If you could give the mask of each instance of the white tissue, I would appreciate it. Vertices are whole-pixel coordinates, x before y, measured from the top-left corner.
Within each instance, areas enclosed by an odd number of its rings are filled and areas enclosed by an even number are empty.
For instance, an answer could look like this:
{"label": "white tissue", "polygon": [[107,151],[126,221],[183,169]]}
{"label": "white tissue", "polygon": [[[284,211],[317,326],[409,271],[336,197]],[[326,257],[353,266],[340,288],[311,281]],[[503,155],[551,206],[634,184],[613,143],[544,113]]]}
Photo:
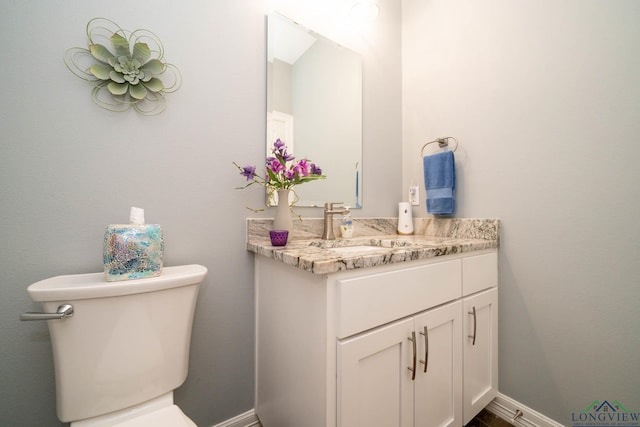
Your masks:
{"label": "white tissue", "polygon": [[139,225],[144,225],[145,223],[144,213],[144,209],[135,207],[131,207],[130,214],[130,224]]}

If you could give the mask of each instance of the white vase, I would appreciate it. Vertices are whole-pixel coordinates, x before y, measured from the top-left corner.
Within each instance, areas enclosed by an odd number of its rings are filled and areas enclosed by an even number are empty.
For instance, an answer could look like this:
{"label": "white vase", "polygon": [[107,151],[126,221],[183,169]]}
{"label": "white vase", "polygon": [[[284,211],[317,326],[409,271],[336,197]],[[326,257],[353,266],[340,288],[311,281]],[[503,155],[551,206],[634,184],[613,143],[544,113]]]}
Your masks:
{"label": "white vase", "polygon": [[281,189],[277,190],[278,198],[278,205],[276,206],[276,210],[273,225],[273,230],[287,230],[291,232],[293,225],[291,211],[289,205],[289,195],[291,190],[287,189]]}

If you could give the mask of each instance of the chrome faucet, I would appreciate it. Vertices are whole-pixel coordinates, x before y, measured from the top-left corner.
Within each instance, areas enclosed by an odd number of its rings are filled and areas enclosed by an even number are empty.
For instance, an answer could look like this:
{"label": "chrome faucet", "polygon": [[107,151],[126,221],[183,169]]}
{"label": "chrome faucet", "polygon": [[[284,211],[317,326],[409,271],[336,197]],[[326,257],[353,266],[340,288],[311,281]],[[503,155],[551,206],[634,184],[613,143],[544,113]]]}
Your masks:
{"label": "chrome faucet", "polygon": [[340,205],[344,202],[325,202],[324,217],[324,227],[323,232],[322,239],[327,240],[335,240],[335,237],[333,227],[333,214],[345,215],[350,213],[349,208],[345,207],[340,209],[334,209],[334,205]]}

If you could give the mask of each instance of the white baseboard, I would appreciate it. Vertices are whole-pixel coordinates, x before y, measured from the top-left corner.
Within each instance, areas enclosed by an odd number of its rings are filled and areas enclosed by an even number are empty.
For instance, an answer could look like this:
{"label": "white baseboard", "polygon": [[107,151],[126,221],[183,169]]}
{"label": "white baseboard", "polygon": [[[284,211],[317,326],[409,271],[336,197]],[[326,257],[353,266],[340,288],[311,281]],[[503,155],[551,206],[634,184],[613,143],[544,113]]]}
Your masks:
{"label": "white baseboard", "polygon": [[212,427],[260,427],[261,425],[256,415],[254,410],[252,409],[231,419],[225,421]]}
{"label": "white baseboard", "polygon": [[[524,405],[511,398],[500,393],[497,396],[486,408],[486,410],[509,422],[517,427],[563,427],[563,425]],[[517,411],[521,411],[521,415],[516,416]]]}
{"label": "white baseboard", "polygon": [[[564,427],[563,425],[524,405],[511,398],[500,393],[497,396],[486,408],[486,410],[509,422],[517,427]],[[261,427],[260,422],[253,409],[228,420],[211,427]],[[515,415],[518,410],[523,413],[514,419]]]}

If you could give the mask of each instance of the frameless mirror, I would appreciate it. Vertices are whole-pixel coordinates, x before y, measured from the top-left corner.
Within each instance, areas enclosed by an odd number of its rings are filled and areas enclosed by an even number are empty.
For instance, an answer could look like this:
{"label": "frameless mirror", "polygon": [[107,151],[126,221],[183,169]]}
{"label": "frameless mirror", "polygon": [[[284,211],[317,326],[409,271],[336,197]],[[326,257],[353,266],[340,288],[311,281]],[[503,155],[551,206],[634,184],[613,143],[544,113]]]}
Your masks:
{"label": "frameless mirror", "polygon": [[[315,32],[311,31],[276,13],[269,13],[267,28],[267,153],[270,157],[274,141],[279,138],[298,159],[307,158],[320,167],[326,178],[294,187],[298,197],[297,206],[322,206],[327,201],[340,202],[353,208],[360,208],[362,204],[362,59],[360,55]],[[269,199],[267,204],[271,205],[273,201]]]}

